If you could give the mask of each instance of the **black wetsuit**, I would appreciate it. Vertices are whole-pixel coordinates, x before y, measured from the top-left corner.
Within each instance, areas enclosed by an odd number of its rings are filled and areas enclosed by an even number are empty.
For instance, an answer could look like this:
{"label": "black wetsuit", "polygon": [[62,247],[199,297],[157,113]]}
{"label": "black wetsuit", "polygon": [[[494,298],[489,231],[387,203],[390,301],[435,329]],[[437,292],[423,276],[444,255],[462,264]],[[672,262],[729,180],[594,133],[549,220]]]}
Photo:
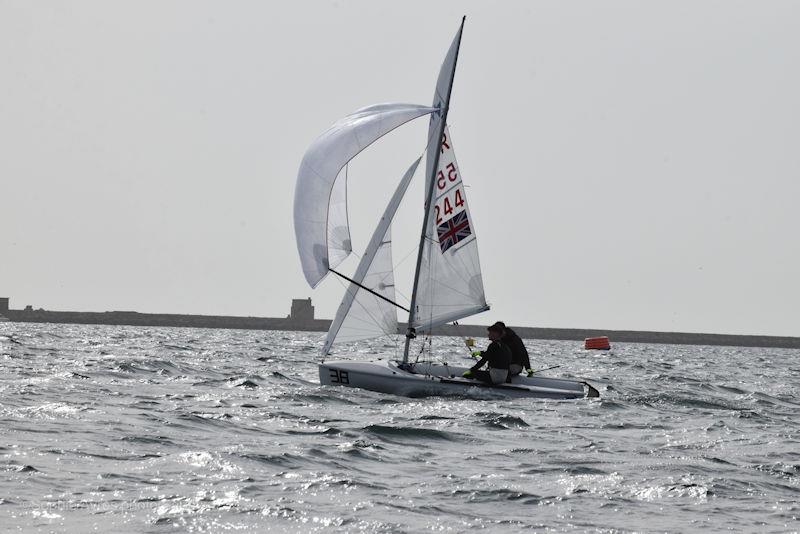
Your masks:
{"label": "black wetsuit", "polygon": [[492,341],[485,351],[481,351],[481,359],[470,369],[473,378],[476,378],[493,385],[489,371],[478,371],[487,361],[489,368],[508,370],[512,360],[512,353],[508,346],[499,341]]}
{"label": "black wetsuit", "polygon": [[512,355],[512,364],[520,365],[524,369],[528,369],[531,367],[527,350],[521,338],[510,328],[505,328],[505,333],[501,340],[510,348]]}

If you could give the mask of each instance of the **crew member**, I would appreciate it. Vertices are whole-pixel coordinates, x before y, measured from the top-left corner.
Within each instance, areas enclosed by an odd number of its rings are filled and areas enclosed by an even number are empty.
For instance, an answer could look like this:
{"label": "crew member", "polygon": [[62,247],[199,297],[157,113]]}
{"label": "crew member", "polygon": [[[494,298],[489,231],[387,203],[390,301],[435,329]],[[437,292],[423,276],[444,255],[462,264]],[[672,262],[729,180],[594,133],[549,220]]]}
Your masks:
{"label": "crew member", "polygon": [[501,328],[504,333],[500,341],[508,346],[512,354],[512,360],[509,369],[509,374],[508,381],[510,382],[512,377],[520,374],[524,368],[527,372],[528,376],[534,375],[530,364],[528,352],[521,338],[517,335],[515,331],[508,327],[503,322],[499,321],[492,326],[497,326]]}
{"label": "crew member", "polygon": [[[512,356],[511,350],[501,340],[503,333],[503,328],[495,324],[487,328],[488,337],[491,342],[485,351],[478,351],[472,352],[473,356],[480,356],[479,361],[471,368],[463,373],[463,377],[478,379],[490,384],[500,384],[505,383],[509,376],[508,372]],[[486,371],[478,370],[488,362],[488,367]]]}

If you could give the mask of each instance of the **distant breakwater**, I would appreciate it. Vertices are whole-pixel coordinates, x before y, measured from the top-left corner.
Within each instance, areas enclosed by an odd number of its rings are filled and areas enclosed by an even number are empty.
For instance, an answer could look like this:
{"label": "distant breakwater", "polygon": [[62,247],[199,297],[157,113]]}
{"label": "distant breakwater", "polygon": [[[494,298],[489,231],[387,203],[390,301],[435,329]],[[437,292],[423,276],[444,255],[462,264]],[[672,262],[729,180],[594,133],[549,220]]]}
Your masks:
{"label": "distant breakwater", "polygon": [[[209,328],[257,330],[327,331],[332,321],[321,319],[299,321],[289,317],[281,318],[140,313],[131,311],[83,312],[32,310],[9,310],[2,312],[12,322],[116,325],[140,326]],[[582,341],[586,338],[604,335],[609,337],[613,347],[614,342],[761,347],[790,348],[800,349],[800,338],[756,335],[741,335],[587,329],[545,328],[525,327],[509,325],[523,338],[530,339]],[[435,329],[433,335],[484,337],[486,325],[445,325]],[[405,332],[406,324],[401,324],[399,332]]]}

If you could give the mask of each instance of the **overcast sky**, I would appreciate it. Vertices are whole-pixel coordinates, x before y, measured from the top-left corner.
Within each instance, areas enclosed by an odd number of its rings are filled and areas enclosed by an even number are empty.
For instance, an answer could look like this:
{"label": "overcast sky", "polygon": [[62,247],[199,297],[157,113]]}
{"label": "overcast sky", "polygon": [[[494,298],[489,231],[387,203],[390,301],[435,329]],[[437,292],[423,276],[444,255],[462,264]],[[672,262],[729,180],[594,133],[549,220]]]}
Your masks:
{"label": "overcast sky", "polygon": [[[430,104],[438,69],[463,14],[467,18],[450,110],[451,131],[476,229],[490,311],[462,322],[535,326],[786,335],[800,336],[800,248],[796,234],[800,228],[800,2],[640,1],[401,2],[0,1],[0,296],[12,297],[12,308],[95,311],[116,310],[285,317],[292,297],[313,297],[318,317],[333,317],[343,289],[333,278],[312,291],[304,281],[295,245],[291,214],[297,169],[305,149],[330,123],[362,106],[389,101]],[[356,159],[350,169],[350,208],[355,250],[362,251],[387,200],[406,168],[425,149],[426,118],[391,133]],[[393,230],[400,291],[408,297],[421,219],[421,172],[402,206]],[[356,257],[341,267],[352,273]]]}

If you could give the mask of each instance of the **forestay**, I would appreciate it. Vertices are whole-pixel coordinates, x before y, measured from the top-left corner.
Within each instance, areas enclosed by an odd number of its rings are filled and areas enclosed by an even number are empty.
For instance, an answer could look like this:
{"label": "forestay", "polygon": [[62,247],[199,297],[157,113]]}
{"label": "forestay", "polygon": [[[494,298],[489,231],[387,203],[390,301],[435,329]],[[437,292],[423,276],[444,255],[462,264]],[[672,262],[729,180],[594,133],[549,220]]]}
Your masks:
{"label": "forestay", "polygon": [[[395,300],[394,279],[391,246],[391,233],[390,226],[395,214],[421,159],[419,157],[405,173],[385,210],[352,278],[355,283],[351,283],[344,296],[329,330],[321,353],[328,354],[334,341],[349,342],[378,337],[385,334],[397,334],[398,326],[396,306],[390,302]],[[368,288],[375,293],[370,293],[360,286]],[[374,294],[382,295],[383,299]]]}
{"label": "forestay", "polygon": [[294,202],[294,223],[298,250],[305,277],[313,288],[326,276],[330,268],[334,268],[350,254],[351,250],[346,198],[346,177],[340,177],[341,169],[361,151],[382,136],[401,125],[413,119],[436,111],[436,107],[391,103],[371,106],[361,109],[337,122],[319,137],[308,149],[301,163],[296,184]]}
{"label": "forestay", "polygon": [[434,200],[426,229],[416,302],[416,311],[413,327],[419,331],[425,332],[436,326],[490,309],[486,302],[482,278],[474,223],[468,206],[465,188],[455,155],[449,130],[445,128],[439,152],[439,158],[434,187]]}

